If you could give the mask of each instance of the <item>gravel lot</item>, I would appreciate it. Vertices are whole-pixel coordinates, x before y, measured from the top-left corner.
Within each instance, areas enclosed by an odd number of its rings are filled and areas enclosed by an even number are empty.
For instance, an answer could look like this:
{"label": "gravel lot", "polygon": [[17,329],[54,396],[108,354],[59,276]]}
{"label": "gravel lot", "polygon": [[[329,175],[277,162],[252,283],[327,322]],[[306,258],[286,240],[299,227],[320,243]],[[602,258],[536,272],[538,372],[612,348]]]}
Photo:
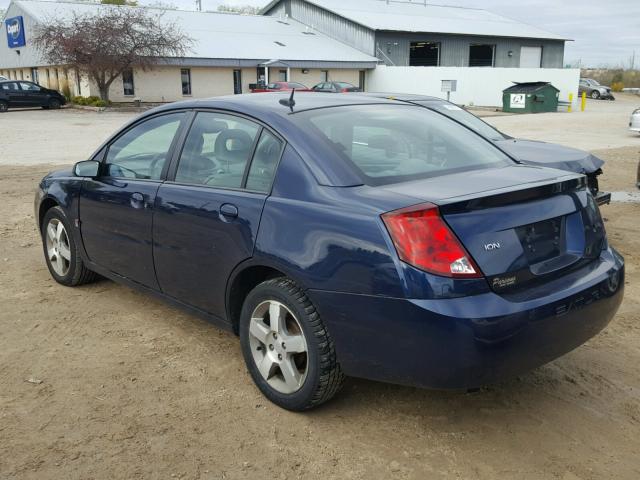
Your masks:
{"label": "gravel lot", "polygon": [[[106,280],[73,290],[54,283],[46,269],[32,214],[33,191],[40,177],[56,165],[83,159],[132,114],[67,111],[14,111],[0,117],[0,474],[0,479],[131,479],[136,478],[233,479],[252,478],[397,479],[638,479],[640,473],[640,204],[615,204],[603,208],[611,243],[623,253],[627,262],[626,298],[617,316],[604,332],[574,352],[517,379],[470,394],[434,392],[351,379],[337,399],[319,410],[298,415],[275,408],[259,394],[245,371],[237,339],[192,316]],[[489,120],[511,135],[555,141],[594,150],[607,161],[602,188],[619,191],[634,191],[635,168],[640,157],[640,137],[625,134],[632,100],[591,103],[586,113],[494,117]]]}

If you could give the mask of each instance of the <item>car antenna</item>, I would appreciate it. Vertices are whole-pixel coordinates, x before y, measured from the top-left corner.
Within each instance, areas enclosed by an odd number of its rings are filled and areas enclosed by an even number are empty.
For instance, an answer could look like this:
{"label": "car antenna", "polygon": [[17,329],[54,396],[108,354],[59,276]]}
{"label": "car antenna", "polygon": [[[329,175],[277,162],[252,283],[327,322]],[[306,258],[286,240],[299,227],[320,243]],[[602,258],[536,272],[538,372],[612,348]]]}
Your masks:
{"label": "car antenna", "polygon": [[281,105],[286,106],[290,108],[291,112],[293,112],[293,108],[295,105],[294,95],[295,93],[295,88],[293,88],[290,97],[287,99],[280,99],[279,102]]}

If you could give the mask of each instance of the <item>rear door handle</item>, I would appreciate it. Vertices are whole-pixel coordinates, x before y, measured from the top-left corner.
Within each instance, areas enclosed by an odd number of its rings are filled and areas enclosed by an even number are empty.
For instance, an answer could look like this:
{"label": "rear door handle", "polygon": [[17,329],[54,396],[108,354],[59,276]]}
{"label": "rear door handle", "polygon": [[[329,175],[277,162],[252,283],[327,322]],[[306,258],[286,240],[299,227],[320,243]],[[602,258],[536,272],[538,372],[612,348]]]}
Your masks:
{"label": "rear door handle", "polygon": [[223,204],[220,208],[220,213],[224,216],[228,218],[236,218],[238,215],[238,209],[235,205],[226,203],[228,204]]}

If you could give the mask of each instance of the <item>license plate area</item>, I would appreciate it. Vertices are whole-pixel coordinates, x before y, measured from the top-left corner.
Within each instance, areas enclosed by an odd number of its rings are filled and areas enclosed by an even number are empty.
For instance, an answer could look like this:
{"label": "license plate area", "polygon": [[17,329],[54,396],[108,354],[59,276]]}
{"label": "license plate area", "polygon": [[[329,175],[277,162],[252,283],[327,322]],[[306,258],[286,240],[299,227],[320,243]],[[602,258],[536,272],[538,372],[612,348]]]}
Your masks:
{"label": "license plate area", "polygon": [[565,222],[565,216],[554,218],[531,224],[518,227],[515,230],[523,249],[528,264],[533,265],[561,256],[565,250],[564,242]]}

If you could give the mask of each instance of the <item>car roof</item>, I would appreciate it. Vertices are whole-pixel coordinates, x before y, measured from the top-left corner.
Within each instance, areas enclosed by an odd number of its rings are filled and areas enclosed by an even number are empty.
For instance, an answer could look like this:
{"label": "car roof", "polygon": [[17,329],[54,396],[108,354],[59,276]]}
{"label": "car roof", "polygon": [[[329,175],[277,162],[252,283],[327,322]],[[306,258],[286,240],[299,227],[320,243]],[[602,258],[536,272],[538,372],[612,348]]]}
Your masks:
{"label": "car roof", "polygon": [[356,94],[366,97],[385,99],[409,102],[426,102],[449,103],[445,100],[437,97],[415,94],[398,93],[380,92],[362,92]]}
{"label": "car roof", "polygon": [[280,104],[280,100],[288,99],[292,93],[288,92],[270,92],[259,95],[253,94],[231,95],[215,97],[206,99],[190,100],[168,104],[149,111],[150,113],[165,110],[171,110],[183,108],[205,108],[230,110],[251,115],[273,113],[285,116],[306,110],[351,105],[384,104],[398,105],[395,101],[382,97],[378,98],[373,96],[346,94],[336,94],[328,93],[320,95],[312,92],[298,92],[294,93],[295,106],[291,110],[288,106]]}

